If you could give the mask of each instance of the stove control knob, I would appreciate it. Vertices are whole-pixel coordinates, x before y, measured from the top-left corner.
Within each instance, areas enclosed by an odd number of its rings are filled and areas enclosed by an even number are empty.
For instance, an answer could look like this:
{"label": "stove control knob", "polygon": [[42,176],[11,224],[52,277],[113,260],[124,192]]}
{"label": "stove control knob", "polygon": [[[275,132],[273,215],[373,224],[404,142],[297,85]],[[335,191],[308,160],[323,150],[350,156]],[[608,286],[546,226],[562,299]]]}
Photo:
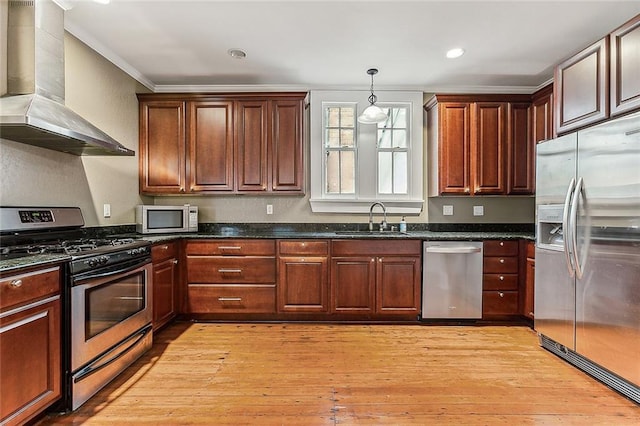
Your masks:
{"label": "stove control knob", "polygon": [[109,257],[107,256],[101,256],[99,259],[100,264],[105,264],[109,261]]}
{"label": "stove control knob", "polygon": [[96,259],[92,259],[86,262],[88,265],[88,266],[92,268],[96,266],[97,265],[97,261]]}

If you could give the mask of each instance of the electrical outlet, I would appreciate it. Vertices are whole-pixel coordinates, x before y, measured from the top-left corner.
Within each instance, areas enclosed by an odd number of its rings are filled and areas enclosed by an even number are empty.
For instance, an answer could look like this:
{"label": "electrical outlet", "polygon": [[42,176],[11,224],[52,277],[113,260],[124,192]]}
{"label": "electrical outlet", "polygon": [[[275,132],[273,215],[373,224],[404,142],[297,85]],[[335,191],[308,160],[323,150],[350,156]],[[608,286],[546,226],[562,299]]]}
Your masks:
{"label": "electrical outlet", "polygon": [[108,218],[111,217],[111,205],[109,204],[103,204],[103,214],[104,218]]}
{"label": "electrical outlet", "polygon": [[271,204],[267,204],[266,209],[266,214],[268,215],[272,215],[273,213],[273,205]]}
{"label": "electrical outlet", "polygon": [[484,207],[482,206],[473,206],[473,215],[476,216],[483,216],[484,214]]}
{"label": "electrical outlet", "polygon": [[454,214],[453,209],[453,205],[443,205],[443,215],[446,216],[451,216]]}

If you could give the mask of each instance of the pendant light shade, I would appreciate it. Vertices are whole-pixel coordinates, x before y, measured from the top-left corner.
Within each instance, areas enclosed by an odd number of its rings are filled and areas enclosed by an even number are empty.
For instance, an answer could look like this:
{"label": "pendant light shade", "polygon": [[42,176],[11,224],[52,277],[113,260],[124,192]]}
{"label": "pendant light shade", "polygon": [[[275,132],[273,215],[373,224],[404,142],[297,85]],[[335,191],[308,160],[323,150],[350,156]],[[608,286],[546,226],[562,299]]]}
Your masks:
{"label": "pendant light shade", "polygon": [[362,124],[375,124],[383,122],[387,120],[388,118],[387,114],[379,107],[374,103],[378,100],[373,91],[373,76],[378,73],[378,69],[370,69],[366,71],[371,77],[371,94],[368,99],[370,104],[362,113],[357,119],[358,122]]}

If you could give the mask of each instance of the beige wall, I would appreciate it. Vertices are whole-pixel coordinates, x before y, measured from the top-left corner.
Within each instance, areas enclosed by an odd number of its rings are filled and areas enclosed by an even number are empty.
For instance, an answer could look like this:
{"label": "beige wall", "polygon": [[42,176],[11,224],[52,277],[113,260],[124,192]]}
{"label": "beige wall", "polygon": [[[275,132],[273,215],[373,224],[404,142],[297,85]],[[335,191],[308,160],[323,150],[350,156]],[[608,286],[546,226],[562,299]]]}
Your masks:
{"label": "beige wall", "polygon": [[[79,157],[8,141],[0,140],[0,205],[80,206],[83,212],[87,226],[134,224],[134,206],[139,203],[172,204],[189,203],[200,207],[200,222],[297,222],[301,223],[344,222],[366,223],[367,215],[346,215],[312,214],[307,196],[259,196],[141,197],[138,193],[138,157]],[[128,148],[138,151],[138,114],[136,93],[148,92],[147,89],[71,35],[65,34],[66,86],[66,104]],[[458,223],[533,223],[533,198],[475,197],[436,197],[430,199],[420,216],[407,217],[408,222]],[[473,217],[470,212],[480,198],[485,208],[484,217]],[[443,204],[454,204],[454,216],[441,216]],[[112,218],[102,218],[102,210],[105,203],[111,204]],[[266,215],[266,204],[273,204],[274,215]],[[401,217],[391,216],[388,221],[395,224]],[[309,149],[305,148],[307,162]]]}

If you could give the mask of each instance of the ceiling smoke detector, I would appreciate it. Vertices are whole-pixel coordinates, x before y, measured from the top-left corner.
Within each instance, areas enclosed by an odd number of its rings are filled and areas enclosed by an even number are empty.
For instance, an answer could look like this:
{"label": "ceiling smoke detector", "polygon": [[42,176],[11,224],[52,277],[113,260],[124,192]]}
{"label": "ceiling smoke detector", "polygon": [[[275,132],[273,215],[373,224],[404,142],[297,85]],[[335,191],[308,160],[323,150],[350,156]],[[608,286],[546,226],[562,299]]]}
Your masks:
{"label": "ceiling smoke detector", "polygon": [[242,59],[246,58],[246,52],[245,52],[241,49],[234,48],[230,49],[226,52],[233,58],[238,59]]}

